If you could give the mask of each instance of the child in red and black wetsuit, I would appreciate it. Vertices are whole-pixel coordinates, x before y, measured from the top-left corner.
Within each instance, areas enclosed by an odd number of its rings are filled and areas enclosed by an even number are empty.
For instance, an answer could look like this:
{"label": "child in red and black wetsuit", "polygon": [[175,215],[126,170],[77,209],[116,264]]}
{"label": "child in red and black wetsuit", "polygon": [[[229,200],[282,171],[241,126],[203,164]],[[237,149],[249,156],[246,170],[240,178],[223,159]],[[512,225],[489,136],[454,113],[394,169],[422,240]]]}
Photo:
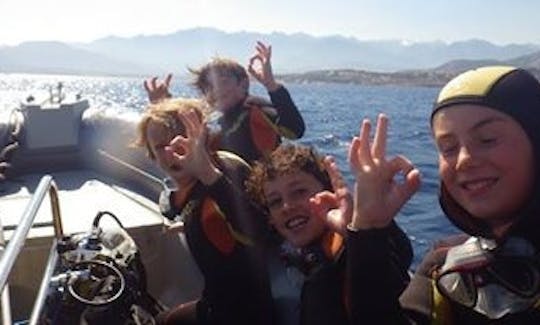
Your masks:
{"label": "child in red and black wetsuit", "polygon": [[[243,66],[233,60],[217,58],[198,69],[190,69],[194,77],[193,84],[200,92],[208,103],[214,110],[222,113],[218,120],[221,130],[219,149],[230,151],[240,156],[249,163],[269,153],[279,145],[282,137],[293,139],[299,138],[303,135],[305,127],[303,119],[286,88],[274,79],[271,64],[272,47],[258,42],[256,48],[257,53],[251,57],[247,72]],[[151,102],[156,102],[164,98],[171,97],[168,89],[171,78],[170,74],[163,83],[154,78],[144,83]],[[248,73],[265,87],[269,94],[271,102],[259,97],[249,96],[249,80]]]}
{"label": "child in red and black wetsuit", "polygon": [[255,245],[255,239],[260,238],[261,224],[257,219],[258,212],[243,198],[243,179],[249,174],[249,167],[239,156],[226,152],[212,152],[207,149],[207,133],[200,108],[201,102],[194,100],[166,100],[148,107],[138,127],[138,144],[147,148],[149,156],[173,179],[179,189],[164,192],[160,200],[162,211],[166,217],[181,221],[190,250],[204,277],[204,289],[201,298],[197,301],[181,305],[159,316],[160,324],[272,324],[272,301],[268,278],[262,254]]}
{"label": "child in red and black wetsuit", "polygon": [[[247,183],[248,190],[259,202],[267,206],[269,214],[268,222],[281,238],[281,254],[283,261],[289,268],[288,275],[296,275],[291,281],[301,281],[301,295],[296,302],[299,313],[294,317],[277,312],[279,317],[288,316],[286,320],[279,318],[280,323],[293,324],[350,324],[350,312],[347,307],[349,298],[348,283],[345,276],[346,270],[345,238],[346,232],[345,225],[352,215],[352,206],[350,195],[334,161],[329,157],[323,159],[315,154],[310,147],[290,145],[281,145],[268,158],[255,163]],[[406,236],[395,224],[392,229],[389,244],[394,246],[402,255],[396,254],[391,262],[397,265],[396,269],[405,270],[397,288],[405,289],[408,279],[406,271],[412,260],[412,249]],[[274,278],[272,282],[276,307],[282,308],[280,301],[282,299],[276,291]]]}

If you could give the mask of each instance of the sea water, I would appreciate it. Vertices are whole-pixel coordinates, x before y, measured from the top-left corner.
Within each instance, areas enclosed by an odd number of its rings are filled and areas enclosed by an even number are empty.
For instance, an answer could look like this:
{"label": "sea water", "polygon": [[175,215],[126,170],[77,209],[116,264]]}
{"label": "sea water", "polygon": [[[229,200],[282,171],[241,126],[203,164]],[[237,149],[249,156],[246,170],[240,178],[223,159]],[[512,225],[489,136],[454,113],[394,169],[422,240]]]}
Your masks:
{"label": "sea water", "polygon": [[[306,130],[304,137],[298,142],[315,146],[321,153],[335,156],[342,172],[351,186],[354,180],[346,161],[348,145],[352,137],[358,133],[362,119],[368,118],[374,121],[379,113],[383,112],[389,116],[390,121],[387,151],[390,157],[400,153],[410,159],[420,171],[422,176],[422,184],[418,192],[402,209],[397,218],[398,224],[405,230],[412,242],[415,253],[414,265],[417,265],[432,242],[457,231],[442,214],[437,201],[438,177],[436,152],[430,135],[429,118],[432,104],[438,91],[436,88],[380,86],[366,86],[347,84],[315,83],[286,85],[305,120]],[[30,95],[47,94],[50,87],[56,87],[57,82],[62,82],[67,93],[80,93],[91,102],[91,107],[85,114],[103,113],[131,118],[136,118],[143,111],[147,101],[142,78],[99,77],[79,76],[13,74],[0,74],[0,115],[7,114],[23,100]],[[171,91],[175,96],[196,97],[198,93],[187,84],[187,79],[177,78],[172,80]],[[254,95],[267,96],[263,88],[256,84],[252,84],[251,91]]]}

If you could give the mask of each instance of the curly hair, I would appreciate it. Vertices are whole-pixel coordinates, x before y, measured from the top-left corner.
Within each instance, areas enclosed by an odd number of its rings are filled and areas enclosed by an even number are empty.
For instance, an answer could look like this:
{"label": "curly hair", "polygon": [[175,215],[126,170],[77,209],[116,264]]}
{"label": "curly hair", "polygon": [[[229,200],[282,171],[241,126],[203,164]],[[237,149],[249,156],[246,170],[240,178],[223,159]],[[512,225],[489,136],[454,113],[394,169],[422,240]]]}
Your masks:
{"label": "curly hair", "polygon": [[302,171],[312,175],[322,184],[324,189],[328,190],[332,189],[330,178],[323,161],[323,157],[319,156],[313,148],[307,146],[287,144],[288,145],[281,145],[277,148],[267,157],[255,162],[249,177],[246,181],[246,187],[249,194],[259,203],[265,205],[266,201],[263,188],[265,183],[274,179],[280,176],[294,174],[295,172]]}
{"label": "curly hair", "polygon": [[240,64],[233,60],[225,58],[215,57],[208,63],[197,69],[189,68],[190,73],[193,74],[193,79],[191,85],[198,89],[205,96],[212,87],[210,76],[212,72],[222,76],[232,76],[239,82],[243,80],[248,80],[249,78],[245,68]]}
{"label": "curly hair", "polygon": [[194,111],[202,121],[207,113],[207,109],[201,100],[195,99],[180,98],[178,99],[167,99],[154,104],[150,104],[145,111],[140,121],[137,126],[137,138],[134,142],[133,145],[137,147],[142,147],[146,148],[147,154],[153,161],[155,157],[149,145],[147,134],[147,130],[150,122],[156,123],[165,127],[176,134],[180,134],[185,135],[185,128],[182,122],[178,116],[179,113],[186,113],[190,111]]}

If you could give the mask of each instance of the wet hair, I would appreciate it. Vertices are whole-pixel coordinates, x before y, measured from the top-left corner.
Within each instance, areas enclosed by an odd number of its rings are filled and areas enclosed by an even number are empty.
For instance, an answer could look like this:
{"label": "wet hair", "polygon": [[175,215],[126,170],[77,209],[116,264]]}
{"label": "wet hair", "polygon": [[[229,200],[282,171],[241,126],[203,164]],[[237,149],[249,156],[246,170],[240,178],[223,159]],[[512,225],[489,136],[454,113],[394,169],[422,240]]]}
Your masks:
{"label": "wet hair", "polygon": [[269,156],[255,162],[249,177],[246,182],[246,187],[251,196],[260,204],[266,205],[266,199],[264,195],[264,184],[281,176],[294,174],[299,171],[302,171],[312,175],[322,184],[325,190],[332,190],[331,182],[323,161],[323,157],[318,155],[313,148],[307,146],[286,144],[288,145],[281,145],[269,154]]}
{"label": "wet hair", "polygon": [[190,72],[193,76],[192,85],[204,95],[206,95],[212,86],[210,78],[212,72],[222,76],[232,76],[238,83],[249,78],[245,68],[240,64],[233,60],[225,58],[215,57],[208,63],[197,69],[188,68]]}
{"label": "wet hair", "polygon": [[[533,148],[535,172],[537,174],[530,176],[535,178],[533,191],[529,200],[521,210],[516,212],[516,216],[522,216],[518,223],[520,228],[538,229],[540,225],[540,178],[540,83],[533,75],[526,70],[507,66],[492,66],[475,69],[465,72],[452,79],[441,91],[433,107],[431,122],[438,112],[456,105],[465,104],[472,104],[471,109],[476,105],[487,107],[510,116],[519,124],[526,134]],[[475,218],[470,214],[451,196],[442,181],[440,187],[439,202],[444,212],[455,225],[471,235],[476,236],[492,237],[490,230],[482,221]],[[534,223],[539,223],[536,227],[530,225]]]}
{"label": "wet hair", "polygon": [[204,105],[203,102],[197,99],[190,99],[183,98],[179,99],[167,99],[154,104],[150,104],[145,111],[140,121],[137,126],[137,138],[132,145],[146,148],[147,154],[153,161],[155,157],[149,145],[147,134],[148,124],[152,122],[163,126],[171,132],[181,135],[185,135],[185,128],[182,122],[178,116],[178,114],[186,113],[190,111],[196,112],[200,119],[203,120],[207,110]]}

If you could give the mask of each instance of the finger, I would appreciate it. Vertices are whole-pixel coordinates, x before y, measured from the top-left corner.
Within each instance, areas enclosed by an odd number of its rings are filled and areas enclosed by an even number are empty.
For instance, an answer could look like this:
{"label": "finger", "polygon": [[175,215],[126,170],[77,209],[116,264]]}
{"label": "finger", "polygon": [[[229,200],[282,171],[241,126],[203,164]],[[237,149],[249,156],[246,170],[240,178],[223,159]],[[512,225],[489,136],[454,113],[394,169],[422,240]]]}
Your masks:
{"label": "finger", "polygon": [[257,54],[255,55],[253,55],[249,60],[248,69],[251,69],[249,70],[254,71],[254,67],[253,69],[256,60],[259,59],[259,55]]}
{"label": "finger", "polygon": [[149,81],[148,80],[144,80],[143,84],[144,86],[145,91],[148,93],[150,92],[149,83]]}
{"label": "finger", "polygon": [[267,59],[270,60],[272,55],[272,47],[270,44],[268,47]]}
{"label": "finger", "polygon": [[153,77],[151,80],[151,89],[153,89],[153,90],[157,88],[157,77]]}
{"label": "finger", "polygon": [[359,149],[360,145],[360,141],[358,137],[353,137],[353,138],[349,147],[348,156],[348,161],[350,166],[354,173],[360,167],[360,163],[358,159],[358,155],[357,153]]}
{"label": "finger", "polygon": [[404,174],[404,180],[402,183],[398,183],[395,188],[397,194],[400,200],[404,203],[417,191],[420,185],[420,173],[409,160],[402,156],[397,156],[389,162],[390,168],[392,174],[388,176],[392,177],[400,171]]}
{"label": "finger", "polygon": [[407,172],[406,179],[404,185],[404,189],[405,187],[407,191],[404,193],[407,195],[407,199],[413,195],[420,188],[421,182],[421,175],[419,170],[415,168],[408,173]]}
{"label": "finger", "polygon": [[316,193],[313,198],[314,202],[313,203],[319,206],[324,210],[327,210],[333,208],[337,208],[339,203],[336,195],[330,191],[324,191],[322,192]]}
{"label": "finger", "polygon": [[360,145],[358,153],[358,158],[361,163],[366,164],[372,166],[373,162],[371,154],[370,143],[371,123],[368,119],[364,119],[362,125],[360,132],[359,141],[360,139]]}
{"label": "finger", "polygon": [[327,223],[332,229],[334,231],[344,236],[346,235],[346,227],[345,225],[349,223],[344,217],[342,213],[339,209],[331,209],[327,214],[326,219]]}
{"label": "finger", "polygon": [[178,153],[179,152],[184,152],[187,150],[185,150],[187,146],[188,140],[189,139],[181,135],[177,135],[179,136],[174,137],[169,143],[168,147],[174,152]]}
{"label": "finger", "polygon": [[254,72],[254,67],[253,69],[254,62],[257,56],[258,55],[256,55],[252,56],[249,60],[248,66],[248,70],[252,75]]}
{"label": "finger", "polygon": [[257,54],[255,55],[250,58],[250,62],[249,64],[250,66],[254,66],[257,60],[262,64],[263,60],[262,61],[261,55]]}
{"label": "finger", "polygon": [[267,54],[267,49],[266,45],[262,42],[261,41],[257,41],[257,43],[256,48],[259,53],[264,55],[265,57]]}
{"label": "finger", "polygon": [[166,77],[165,81],[164,82],[165,87],[168,88],[172,79],[172,73],[169,73]]}
{"label": "finger", "polygon": [[380,114],[378,117],[377,125],[374,137],[372,155],[373,153],[373,157],[382,160],[384,159],[386,152],[387,135],[388,123],[388,119],[386,115]]}
{"label": "finger", "polygon": [[399,172],[403,172],[404,175],[406,175],[415,168],[411,161],[404,157],[405,156],[398,155],[392,159],[388,162],[389,168],[389,172],[390,172],[392,176],[398,173]]}
{"label": "finger", "polygon": [[345,184],[344,178],[337,165],[334,158],[331,156],[327,156],[324,160],[325,168],[329,175],[333,190],[337,190],[341,188],[346,187]]}
{"label": "finger", "polygon": [[180,112],[178,113],[178,117],[181,121],[184,126],[185,130],[186,137],[190,139],[197,135],[195,133],[196,128],[194,124],[194,122],[192,114],[194,114],[194,112],[190,111],[186,112]]}

